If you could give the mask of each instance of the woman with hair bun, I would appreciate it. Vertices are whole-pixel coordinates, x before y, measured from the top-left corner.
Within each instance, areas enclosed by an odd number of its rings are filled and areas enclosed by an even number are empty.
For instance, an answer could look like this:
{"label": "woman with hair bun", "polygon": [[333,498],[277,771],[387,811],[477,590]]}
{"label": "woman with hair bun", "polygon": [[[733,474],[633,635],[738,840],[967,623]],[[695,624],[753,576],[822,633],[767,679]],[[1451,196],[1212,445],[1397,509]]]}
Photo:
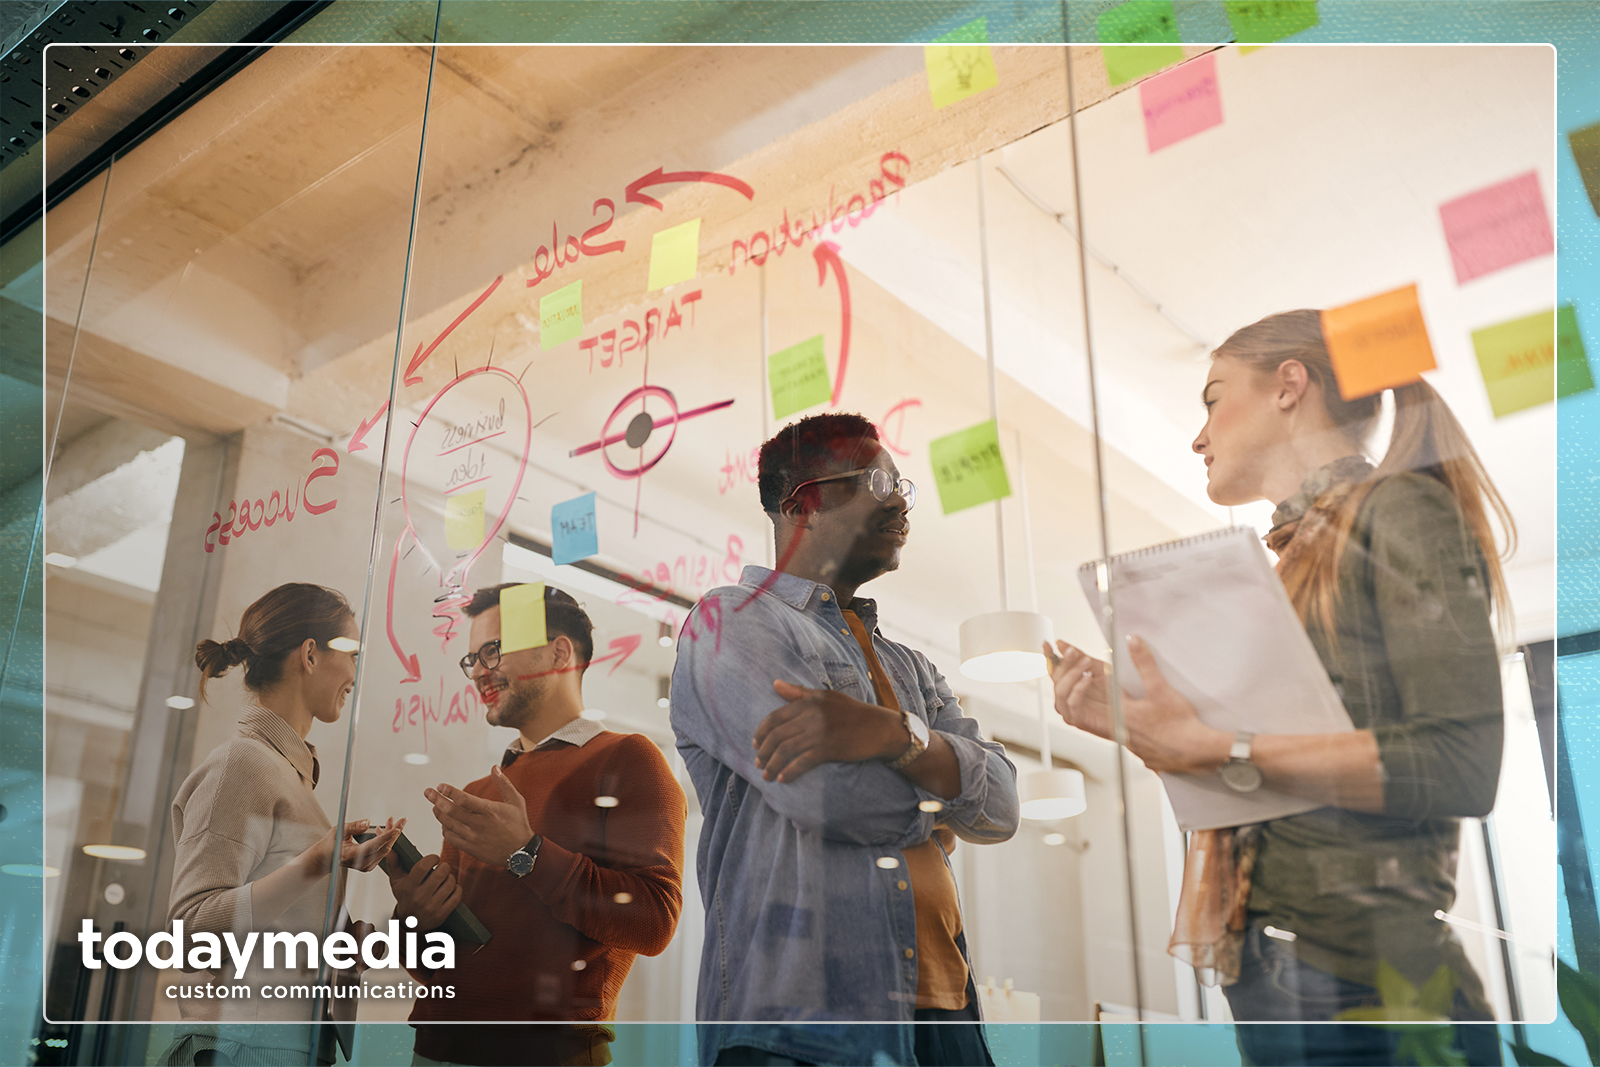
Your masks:
{"label": "woman with hair bun", "polygon": [[[178,789],[171,812],[176,848],[168,921],[183,920],[186,933],[233,934],[241,946],[253,934],[312,932],[320,945],[328,913],[333,863],[368,872],[385,857],[405,824],[391,821],[375,837],[361,844],[353,839],[370,827],[365,819],[334,828],[312,791],[321,774],[315,748],[306,740],[313,722],[335,723],[355,682],[359,631],[347,601],[338,591],[306,583],[290,583],[272,590],[247,608],[233,639],[200,641],[195,653],[204,701],[206,682],[242,665],[247,695],[237,734],[207,756]],[[298,948],[264,968],[264,945],[258,944],[250,967],[236,980],[229,965],[205,976],[213,986],[250,986],[248,999],[193,995],[178,1000],[185,1022],[225,1023],[184,1031],[162,1060],[168,1064],[306,1064],[310,1028],[255,1023],[311,1020],[312,999],[264,999],[261,985],[314,984],[319,961]],[[325,1041],[317,1059],[331,1064],[331,1050]]]}
{"label": "woman with hair bun", "polygon": [[[1502,634],[1511,634],[1510,607],[1489,515],[1492,511],[1511,551],[1516,528],[1473,448],[1441,397],[1421,378],[1393,389],[1393,428],[1388,447],[1375,467],[1362,455],[1381,410],[1381,395],[1343,397],[1315,309],[1275,314],[1239,330],[1215,350],[1202,398],[1208,417],[1192,448],[1206,459],[1209,499],[1228,506],[1268,499],[1278,504],[1267,543],[1278,555],[1277,571],[1354,725],[1350,732],[1318,735],[1237,735],[1205,726],[1189,701],[1168,684],[1140,639],[1127,639],[1147,696],[1121,698],[1128,748],[1154,770],[1216,777],[1236,792],[1265,786],[1323,804],[1308,812],[1252,826],[1192,833],[1170,952],[1218,976],[1237,1022],[1492,1020],[1482,984],[1450,926],[1438,917],[1454,906],[1460,819],[1486,816],[1494,806],[1504,738],[1500,662],[1491,608]],[[1400,1064],[1404,1030],[1363,1026],[1239,1026],[1236,1033],[1246,1064]],[[1112,736],[1103,664],[1061,642],[1062,660],[1052,672],[1058,710],[1070,724]],[[1464,1056],[1438,1062],[1501,1063],[1493,1024],[1447,1031]]]}

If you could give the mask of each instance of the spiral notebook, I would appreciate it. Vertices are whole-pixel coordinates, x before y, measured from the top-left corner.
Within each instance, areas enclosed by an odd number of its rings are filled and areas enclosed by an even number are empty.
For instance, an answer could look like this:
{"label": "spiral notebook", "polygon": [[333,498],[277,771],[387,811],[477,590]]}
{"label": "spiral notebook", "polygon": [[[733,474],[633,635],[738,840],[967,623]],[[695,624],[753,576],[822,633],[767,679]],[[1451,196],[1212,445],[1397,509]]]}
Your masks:
{"label": "spiral notebook", "polygon": [[[1282,734],[1319,734],[1352,730],[1352,723],[1253,529],[1234,527],[1115,556],[1106,561],[1115,608],[1116,638],[1109,631],[1100,587],[1098,561],[1081,565],[1078,577],[1109,644],[1114,647],[1118,674],[1124,689],[1138,698],[1145,689],[1121,639],[1135,633],[1145,640],[1167,680],[1194,704],[1203,722],[1222,730]],[[1215,775],[1163,774],[1162,778],[1180,827],[1185,831],[1242,825],[1309,811],[1323,805],[1264,787],[1248,795],[1232,791]]]}

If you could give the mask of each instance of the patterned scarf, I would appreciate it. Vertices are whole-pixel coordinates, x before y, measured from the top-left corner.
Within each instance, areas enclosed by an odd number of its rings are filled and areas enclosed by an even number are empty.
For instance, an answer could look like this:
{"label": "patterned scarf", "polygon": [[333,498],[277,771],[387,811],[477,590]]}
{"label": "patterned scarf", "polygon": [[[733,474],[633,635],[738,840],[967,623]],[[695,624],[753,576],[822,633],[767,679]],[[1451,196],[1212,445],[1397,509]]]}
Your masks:
{"label": "patterned scarf", "polygon": [[[1196,968],[1204,985],[1230,985],[1238,981],[1245,933],[1247,907],[1261,827],[1256,825],[1195,831],[1190,834],[1179,903],[1168,953]],[[1300,566],[1308,555],[1326,550],[1324,537],[1350,493],[1373,473],[1373,467],[1362,457],[1348,455],[1310,473],[1296,492],[1276,508],[1266,543],[1280,558],[1276,569],[1280,576],[1289,568]]]}

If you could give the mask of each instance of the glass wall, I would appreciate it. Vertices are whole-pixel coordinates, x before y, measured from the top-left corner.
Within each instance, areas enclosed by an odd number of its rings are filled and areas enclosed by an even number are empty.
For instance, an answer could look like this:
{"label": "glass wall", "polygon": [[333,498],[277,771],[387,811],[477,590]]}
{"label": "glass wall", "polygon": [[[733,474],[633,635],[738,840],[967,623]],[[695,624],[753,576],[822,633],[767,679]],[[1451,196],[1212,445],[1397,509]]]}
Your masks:
{"label": "glass wall", "polygon": [[[204,1023],[307,1022],[324,1004],[361,1021],[894,1021],[918,1006],[979,1007],[990,1023],[1272,1019],[1242,994],[1273,951],[1374,992],[1281,1017],[1547,1019],[1554,1016],[1555,840],[1546,767],[1521,647],[1554,638],[1553,399],[1549,255],[1553,58],[1545,47],[1188,48],[1112,68],[1097,49],[988,44],[974,27],[952,44],[921,46],[275,46],[47,215],[45,270],[50,468],[45,490],[47,787],[48,1018],[151,1022],[148,1056]],[[442,855],[490,939],[457,938],[452,968],[368,968],[360,998],[318,995],[334,969],[89,967],[119,931],[313,932],[415,912],[380,869],[277,887],[340,820],[395,820],[420,855]],[[1296,540],[1305,575],[1332,545],[1334,626],[1282,594],[1273,510],[1311,474],[1364,449],[1379,465],[1312,492],[1338,541]],[[245,610],[285,582],[328,586],[348,601],[360,656],[328,634],[282,649]],[[1280,382],[1214,351],[1238,328],[1302,307],[1332,363],[1274,341],[1299,370]],[[773,783],[753,756],[768,731],[805,713],[863,740]],[[1481,552],[1472,516],[1476,454],[1517,527],[1516,553]],[[1396,387],[1434,421],[1432,443],[1385,461],[1395,406],[1355,380]],[[932,721],[928,756],[890,770],[905,739],[886,704]],[[991,1048],[1033,1063],[1040,1031],[989,1026]],[[1102,666],[1129,633],[1145,636],[1171,691],[1124,656]],[[1209,921],[1220,955],[1173,957],[1168,941]],[[519,826],[544,840],[524,880],[503,869]],[[315,1037],[280,1025],[220,1039],[286,1047]],[[762,1001],[716,990],[731,972],[785,991]],[[860,586],[862,634],[823,593]],[[195,647],[239,663],[201,689]],[[821,445],[780,433],[803,418],[848,413],[864,421],[810,423]],[[1221,848],[1235,863],[1206,883],[1195,852]],[[532,935],[504,910],[517,891],[534,894]],[[587,623],[538,606],[554,589],[571,595]],[[1382,313],[1410,340],[1388,350],[1368,326]],[[773,682],[849,695],[830,709]],[[512,983],[512,1000],[466,995],[489,981]],[[1046,680],[1040,637],[1068,664]]]}

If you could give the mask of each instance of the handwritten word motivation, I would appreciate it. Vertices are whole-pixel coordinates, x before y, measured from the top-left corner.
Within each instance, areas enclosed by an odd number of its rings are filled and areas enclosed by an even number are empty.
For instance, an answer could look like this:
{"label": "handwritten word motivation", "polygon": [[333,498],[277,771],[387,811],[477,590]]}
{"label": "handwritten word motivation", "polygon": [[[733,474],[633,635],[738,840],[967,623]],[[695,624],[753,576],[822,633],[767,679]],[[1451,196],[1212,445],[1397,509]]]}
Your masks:
{"label": "handwritten word motivation", "polygon": [[579,341],[579,350],[589,353],[589,373],[593,373],[596,350],[601,354],[600,366],[604,368],[623,365],[622,356],[639,348],[655,337],[665,338],[672,329],[684,326],[680,305],[689,312],[689,327],[695,324],[695,306],[702,297],[702,290],[694,290],[682,294],[671,300],[665,317],[659,307],[648,308],[642,317],[642,322],[630,319],[622,322],[620,344],[618,329],[612,328]]}
{"label": "handwritten word motivation", "polygon": [[797,215],[791,224],[788,208],[784,207],[782,222],[770,230],[759,230],[747,239],[735,239],[730,248],[729,274],[734,273],[742,258],[745,264],[763,265],[770,254],[782,255],[791,247],[798,248],[809,238],[817,241],[829,227],[833,233],[841,233],[846,223],[853,229],[870,216],[886,198],[892,185],[895,194],[906,186],[910,165],[910,159],[899,151],[890,151],[880,158],[880,176],[869,180],[864,191],[857,191],[842,200],[831,186],[827,214],[822,215],[812,208],[810,227]]}
{"label": "handwritten word motivation", "polygon": [[[312,468],[303,479],[292,484],[282,492],[274,488],[266,497],[258,497],[253,501],[245,497],[229,502],[226,520],[220,511],[213,513],[211,525],[206,530],[204,540],[205,551],[210,554],[219,546],[226,546],[247,532],[273,526],[280,518],[291,523],[300,508],[313,515],[319,515],[337,508],[337,497],[318,503],[311,500],[312,483],[315,479],[337,475],[340,459],[332,448],[320,448],[311,453]],[[332,466],[321,466],[318,460],[329,460]]]}

